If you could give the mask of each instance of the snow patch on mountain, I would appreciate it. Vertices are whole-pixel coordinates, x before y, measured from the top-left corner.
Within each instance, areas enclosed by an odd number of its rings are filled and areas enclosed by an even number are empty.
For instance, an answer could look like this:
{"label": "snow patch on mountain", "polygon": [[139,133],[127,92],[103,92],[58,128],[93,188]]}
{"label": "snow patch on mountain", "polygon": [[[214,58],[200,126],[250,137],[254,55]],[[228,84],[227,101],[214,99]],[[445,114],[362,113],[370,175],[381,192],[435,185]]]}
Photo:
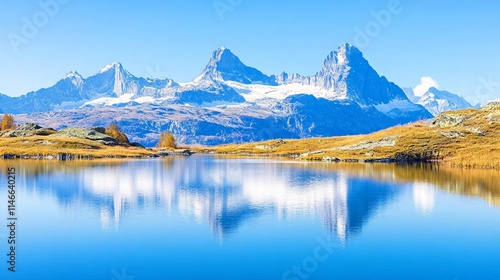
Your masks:
{"label": "snow patch on mountain", "polygon": [[101,74],[110,70],[114,69],[116,71],[118,69],[122,68],[122,67],[121,63],[117,62],[112,62],[114,63],[111,63],[103,67],[99,72]]}
{"label": "snow patch on mountain", "polygon": [[106,97],[98,98],[94,100],[85,103],[80,107],[96,107],[117,106],[131,104],[135,105],[139,104],[148,103],[154,103],[158,100],[150,96],[146,96],[134,98],[134,93],[127,93],[129,94],[124,94],[117,97]]}
{"label": "snow patch on mountain", "polygon": [[225,83],[236,90],[248,102],[257,102],[268,99],[281,100],[293,95],[300,94],[309,94],[326,99],[345,100],[345,95],[341,94],[336,94],[326,89],[317,86],[297,83],[285,84],[275,86],[252,84],[245,84],[229,81]]}
{"label": "snow patch on mountain", "polygon": [[469,108],[474,107],[463,98],[459,96],[446,91],[441,91],[435,88],[432,88],[418,100],[417,103],[422,105],[430,112],[435,116],[442,112],[461,109]]}
{"label": "snow patch on mountain", "polygon": [[315,86],[326,90],[330,93],[321,97],[331,100],[351,100],[363,106],[390,104],[394,100],[405,100],[407,98],[403,91],[396,85],[388,81],[385,77],[381,76],[375,71],[364,57],[360,50],[352,45],[346,43],[340,46],[337,51],[332,51],[324,61],[321,70],[313,76],[301,76],[298,74],[292,74],[282,73],[275,78],[279,84],[289,84],[296,83]]}
{"label": "snow patch on mountain", "polygon": [[84,80],[82,76],[76,71],[70,71],[65,75],[65,79],[69,79],[76,87],[81,87],[83,84]]}
{"label": "snow patch on mountain", "polygon": [[436,87],[438,84],[435,80],[430,77],[421,77],[421,83],[414,88],[404,88],[403,90],[410,100],[415,103],[424,106],[429,112],[435,116],[445,111],[456,110],[474,107],[466,100],[460,96],[446,91],[440,90]]}
{"label": "snow patch on mountain", "polygon": [[[422,106],[411,103],[403,90],[376,72],[357,48],[349,44],[344,44],[327,56],[318,72],[311,76],[284,73],[269,76],[254,68],[247,66],[227,48],[221,47],[213,52],[207,65],[197,78],[187,83],[177,83],[170,79],[148,79],[134,76],[117,62],[106,65],[95,75],[83,79],[77,72],[71,72],[53,86],[16,98],[12,98],[0,95],[2,110],[14,113],[30,113],[22,117],[54,127],[73,126],[106,126],[110,120],[117,120],[131,138],[149,144],[154,142],[161,131],[171,131],[185,143],[215,144],[264,140],[274,138],[290,138],[367,133],[394,125],[430,118],[431,114]],[[65,109],[58,112],[55,120],[54,109]]]}
{"label": "snow patch on mountain", "polygon": [[421,76],[420,83],[421,84],[419,84],[413,88],[413,95],[416,97],[421,97],[428,92],[430,88],[434,87],[435,88],[439,88],[439,84],[431,77],[426,76],[422,77]]}
{"label": "snow patch on mountain", "polygon": [[213,52],[211,57],[205,68],[199,76],[193,82],[200,82],[204,80],[213,81],[234,81],[246,84],[257,84],[276,85],[275,78],[272,76],[267,76],[255,68],[249,67],[242,63],[241,60],[228,49],[224,47],[221,47]]}

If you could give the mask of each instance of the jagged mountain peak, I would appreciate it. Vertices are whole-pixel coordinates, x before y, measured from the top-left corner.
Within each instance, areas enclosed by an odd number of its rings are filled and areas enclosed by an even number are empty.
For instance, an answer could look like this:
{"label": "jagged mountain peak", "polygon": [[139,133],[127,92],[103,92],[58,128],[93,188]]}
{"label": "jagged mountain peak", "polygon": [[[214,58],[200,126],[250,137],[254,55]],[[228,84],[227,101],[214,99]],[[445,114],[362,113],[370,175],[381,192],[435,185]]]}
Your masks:
{"label": "jagged mountain peak", "polygon": [[341,53],[345,53],[349,55],[360,55],[362,54],[360,50],[355,46],[349,43],[345,43],[341,45],[338,48],[337,52]]}
{"label": "jagged mountain peak", "polygon": [[124,69],[121,63],[117,62],[113,62],[103,67],[99,72],[99,73],[103,73],[112,70],[117,71],[117,70],[121,71],[125,70]]}
{"label": "jagged mountain peak", "polygon": [[222,72],[227,71],[231,71],[234,69],[241,69],[247,67],[246,65],[242,63],[240,59],[226,47],[222,46],[213,52],[210,60],[207,65],[207,68],[212,68]]}
{"label": "jagged mountain peak", "polygon": [[[259,104],[261,101],[272,107],[272,103],[295,94],[308,94],[332,101],[353,102],[365,107],[375,106],[376,109],[392,118],[399,118],[397,109],[409,111],[414,115],[427,116],[427,112],[420,106],[412,104],[406,97],[399,87],[378,75],[358,49],[350,44],[343,44],[327,56],[323,67],[314,76],[304,76],[284,73],[274,76],[268,76],[256,69],[246,65],[230,50],[223,46],[213,51],[207,64],[200,76],[191,83],[178,84],[169,79],[152,79],[137,77],[125,70],[121,63],[115,62],[107,65],[94,75],[84,79],[75,72],[69,74],[58,86],[39,93],[31,99],[32,105],[30,111],[49,111],[72,100],[72,106],[79,106],[78,102],[84,102],[89,106],[114,106],[118,104],[130,105],[145,103],[164,103],[172,104],[180,102],[184,104],[211,104],[215,102],[224,103],[252,103]],[[17,110],[26,110],[19,100]],[[42,96],[45,104],[40,107]]]}
{"label": "jagged mountain peak", "polygon": [[76,71],[71,71],[66,74],[64,79],[70,79],[68,80],[76,86],[79,87],[83,84],[84,80],[84,78]]}
{"label": "jagged mountain peak", "polygon": [[[125,70],[121,63],[116,62],[106,65],[97,73],[84,79],[76,72],[71,72],[54,86],[16,98],[0,97],[1,109],[7,112],[22,113],[45,112],[59,110],[63,117],[56,118],[50,113],[46,114],[48,122],[62,118],[64,125],[82,120],[88,121],[87,126],[96,126],[96,119],[114,119],[124,114],[128,119],[122,123],[136,139],[145,139],[159,129],[173,131],[180,135],[186,135],[187,143],[213,144],[261,140],[278,137],[288,138],[367,133],[393,125],[432,117],[423,107],[410,102],[399,87],[379,75],[370,65],[357,48],[349,44],[343,44],[325,58],[324,67],[312,76],[282,73],[275,76],[267,76],[257,69],[247,66],[229,48],[221,47],[212,52],[209,61],[201,74],[194,82],[178,84],[169,79],[152,79],[137,77]],[[69,113],[64,109],[73,109]]]}
{"label": "jagged mountain peak", "polygon": [[362,52],[357,48],[351,44],[345,43],[340,46],[336,51],[332,51],[326,58],[323,63],[322,70],[330,72],[333,71],[338,71],[339,66],[350,66],[351,63],[357,63],[362,62],[360,63],[368,62],[364,58]]}
{"label": "jagged mountain peak", "polygon": [[412,102],[419,104],[425,107],[429,112],[435,116],[445,111],[455,110],[468,108],[473,107],[469,102],[462,97],[456,94],[443,90],[441,90],[436,87],[430,87],[425,93],[417,94],[413,89],[409,88],[405,88],[405,93]]}
{"label": "jagged mountain peak", "polygon": [[427,92],[434,93],[438,93],[445,92],[449,93],[450,92],[444,91],[442,91],[435,87],[430,87]]}
{"label": "jagged mountain peak", "polygon": [[224,46],[221,46],[213,52],[212,57],[215,61],[219,61],[223,59],[223,57],[226,58],[235,58],[237,59],[236,55],[233,54],[229,49]]}
{"label": "jagged mountain peak", "polygon": [[276,76],[276,79],[279,84],[293,84],[312,85],[326,90],[328,93],[324,95],[325,98],[335,100],[350,100],[366,106],[384,104],[388,104],[393,101],[401,100],[405,103],[409,101],[401,89],[378,74],[364,57],[361,51],[357,48],[349,43],[345,43],[340,46],[336,50],[329,53],[324,61],[320,70],[313,76],[301,76],[298,74],[292,74],[282,73]]}
{"label": "jagged mountain peak", "polygon": [[195,80],[196,83],[202,80],[217,81],[230,81],[239,82],[245,84],[260,84],[277,85],[274,76],[268,76],[256,69],[246,65],[233,53],[226,47],[222,46],[213,52],[211,57],[205,68],[199,76]]}
{"label": "jagged mountain peak", "polygon": [[65,76],[65,78],[76,79],[74,78],[79,79],[83,79],[83,77],[76,71],[72,71],[68,72]]}
{"label": "jagged mountain peak", "polygon": [[472,105],[465,99],[461,96],[460,95],[449,92],[450,91],[441,90],[435,87],[431,87],[421,98],[423,101],[427,98],[442,99],[447,101],[447,102],[455,104],[457,107],[451,109],[460,109],[472,107]]}

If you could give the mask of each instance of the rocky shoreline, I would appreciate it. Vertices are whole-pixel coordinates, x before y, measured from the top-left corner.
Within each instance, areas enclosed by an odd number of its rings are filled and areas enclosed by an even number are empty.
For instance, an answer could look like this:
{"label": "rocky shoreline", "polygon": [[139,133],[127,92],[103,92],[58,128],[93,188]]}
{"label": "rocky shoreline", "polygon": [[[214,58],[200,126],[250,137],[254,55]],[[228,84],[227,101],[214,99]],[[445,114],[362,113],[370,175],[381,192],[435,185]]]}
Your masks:
{"label": "rocky shoreline", "polygon": [[146,148],[138,143],[130,143],[126,137],[121,139],[113,137],[106,133],[106,129],[102,127],[86,128],[65,128],[58,131],[51,128],[45,128],[33,123],[25,123],[12,129],[0,132],[0,159],[61,160],[59,161],[72,160],[88,160],[100,158],[148,158],[172,156],[188,156],[193,153],[188,149],[160,148]]}
{"label": "rocky shoreline", "polygon": [[234,144],[198,149],[203,152],[234,156],[271,156],[293,158],[306,161],[341,162],[361,162],[370,163],[374,162],[407,164],[427,162],[438,162],[448,166],[464,168],[489,169],[500,169],[500,102],[492,102],[480,109],[468,109],[445,112],[440,114],[434,118],[404,125],[396,126],[369,134],[335,137],[299,139],[279,139],[253,143]]}
{"label": "rocky shoreline", "polygon": [[173,156],[190,156],[195,154],[189,150],[185,150],[168,152],[154,152],[154,150],[150,150],[155,153],[149,155],[143,156],[128,156],[112,155],[100,157],[96,157],[92,155],[80,155],[68,153],[55,153],[52,155],[26,155],[6,154],[0,155],[0,159],[7,160],[19,159],[36,160],[56,160],[60,161],[79,160],[89,160],[106,158],[109,159],[115,159],[138,158],[136,159],[145,158],[159,158]]}
{"label": "rocky shoreline", "polygon": [[[371,163],[406,163],[410,164],[415,163],[425,163],[438,162],[442,161],[431,157],[423,157],[419,155],[410,154],[402,153],[395,156],[397,157],[369,158],[364,158],[360,159],[352,158],[339,158],[331,156],[313,157],[308,157],[315,154],[314,153],[296,154],[277,154],[255,153],[228,153],[200,152],[203,154],[209,154],[223,156],[261,157],[276,158],[286,158],[298,160],[302,161],[317,162],[348,162]],[[318,154],[324,152],[322,151],[318,151]]]}
{"label": "rocky shoreline", "polygon": [[46,155],[29,155],[23,154],[19,155],[13,154],[6,154],[0,155],[0,159],[8,160],[11,159],[19,159],[42,160],[57,160],[61,161],[72,160],[90,160],[100,158],[118,159],[123,158],[158,158],[172,156],[190,156],[194,154],[194,153],[187,149],[176,150],[172,151],[164,152],[160,151],[156,151],[152,149],[147,149],[152,152],[152,154],[143,156],[128,156],[112,155],[100,157],[96,157],[92,155],[82,155],[67,153],[57,153]]}

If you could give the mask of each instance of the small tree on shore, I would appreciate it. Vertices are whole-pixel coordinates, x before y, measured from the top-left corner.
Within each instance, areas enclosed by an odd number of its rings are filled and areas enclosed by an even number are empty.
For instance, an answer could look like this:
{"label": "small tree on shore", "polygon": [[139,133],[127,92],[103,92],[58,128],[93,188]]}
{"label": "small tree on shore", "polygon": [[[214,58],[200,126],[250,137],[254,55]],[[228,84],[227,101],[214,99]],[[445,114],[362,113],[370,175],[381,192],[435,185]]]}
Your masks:
{"label": "small tree on shore", "polygon": [[4,114],[1,122],[0,129],[1,130],[6,130],[13,129],[14,127],[14,119],[13,115],[9,114]]}
{"label": "small tree on shore", "polygon": [[130,145],[130,142],[128,138],[125,133],[123,133],[116,122],[112,122],[106,129],[105,134],[106,134],[114,138],[118,141],[119,144],[124,145]]}
{"label": "small tree on shore", "polygon": [[175,139],[172,133],[168,132],[163,132],[160,134],[160,138],[159,141],[157,145],[158,148],[177,148],[177,144]]}

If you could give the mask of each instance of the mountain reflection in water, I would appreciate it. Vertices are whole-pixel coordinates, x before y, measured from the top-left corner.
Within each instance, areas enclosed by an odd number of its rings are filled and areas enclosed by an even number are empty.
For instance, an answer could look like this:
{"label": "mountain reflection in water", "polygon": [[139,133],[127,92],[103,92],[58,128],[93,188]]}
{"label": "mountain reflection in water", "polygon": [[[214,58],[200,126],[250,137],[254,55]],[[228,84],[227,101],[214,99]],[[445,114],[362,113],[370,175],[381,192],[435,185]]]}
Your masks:
{"label": "mountain reflection in water", "polygon": [[120,221],[127,217],[127,212],[146,207],[164,208],[168,211],[178,211],[199,221],[207,221],[213,234],[222,240],[227,238],[241,226],[265,213],[273,213],[281,219],[291,219],[300,215],[310,215],[320,217],[328,231],[343,241],[359,234],[369,219],[402,192],[403,187],[413,188],[415,207],[425,215],[433,211],[435,188],[463,195],[469,195],[481,197],[491,204],[500,205],[500,171],[450,169],[434,165],[415,165],[336,163],[331,164],[244,158],[230,159],[207,156],[195,156],[188,158],[180,157],[149,160],[71,161],[67,162],[31,161],[0,161],[0,168],[4,173],[7,166],[17,166],[19,187],[25,188],[30,192],[49,194],[56,197],[59,203],[68,207],[85,204],[100,209],[100,220],[102,229],[119,229]]}

